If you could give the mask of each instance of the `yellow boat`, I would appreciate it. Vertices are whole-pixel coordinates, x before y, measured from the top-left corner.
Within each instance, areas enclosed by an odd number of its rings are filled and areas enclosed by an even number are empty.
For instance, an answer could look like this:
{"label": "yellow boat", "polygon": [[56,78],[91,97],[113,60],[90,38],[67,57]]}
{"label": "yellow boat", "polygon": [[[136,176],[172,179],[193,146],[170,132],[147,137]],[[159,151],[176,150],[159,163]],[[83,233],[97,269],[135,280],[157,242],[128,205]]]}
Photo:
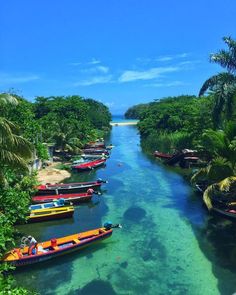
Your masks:
{"label": "yellow boat", "polygon": [[29,215],[28,218],[28,222],[35,222],[46,221],[54,219],[58,219],[63,218],[72,217],[74,213],[74,207],[72,206],[65,206],[61,207],[47,208],[41,209],[31,210]]}

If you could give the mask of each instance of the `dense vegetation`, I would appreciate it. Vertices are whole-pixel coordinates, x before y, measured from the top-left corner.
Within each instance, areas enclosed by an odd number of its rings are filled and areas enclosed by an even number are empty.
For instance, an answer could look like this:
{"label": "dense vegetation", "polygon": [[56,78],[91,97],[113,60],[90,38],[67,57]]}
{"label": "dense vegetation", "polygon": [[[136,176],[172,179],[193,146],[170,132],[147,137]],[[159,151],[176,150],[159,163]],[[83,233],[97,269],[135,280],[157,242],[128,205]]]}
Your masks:
{"label": "dense vegetation", "polygon": [[148,104],[148,108],[142,113],[138,125],[141,136],[143,148],[152,153],[156,149],[163,152],[170,152],[174,149],[191,148],[195,147],[200,144],[200,137],[203,131],[213,127],[212,119],[210,113],[212,106],[212,97],[206,97],[198,98],[194,96],[183,96],[166,98]]}
{"label": "dense vegetation", "polygon": [[[151,153],[155,150],[166,152],[171,152],[174,150],[180,150],[184,148],[191,148],[204,151],[208,156],[209,161],[207,166],[199,170],[192,178],[192,182],[201,181],[211,184],[217,183],[230,176],[230,180],[223,182],[223,188],[227,183],[229,187],[234,187],[231,182],[236,181],[234,176],[236,173],[236,75],[236,41],[229,37],[224,37],[223,39],[228,48],[210,56],[210,61],[221,65],[226,71],[213,76],[206,80],[203,84],[199,92],[199,97],[189,96],[170,97],[155,101],[145,105],[135,106],[129,109],[126,113],[136,116],[139,116],[140,120],[138,126],[141,136],[142,145],[145,150]],[[209,199],[211,194],[212,189],[209,188],[204,195],[205,203],[210,203]],[[202,96],[207,92],[208,96]],[[209,191],[209,197],[206,195]]]}
{"label": "dense vegetation", "polygon": [[[108,108],[101,103],[91,99],[84,99],[78,96],[62,97],[38,97],[35,103],[29,102],[23,98],[16,95],[0,94],[0,106],[1,110],[0,125],[0,237],[0,259],[9,248],[14,248],[15,240],[19,234],[13,226],[17,223],[25,223],[28,209],[34,189],[37,183],[35,174],[30,173],[30,165],[35,157],[45,160],[48,156],[47,151],[47,144],[53,144],[55,148],[67,153],[76,153],[85,142],[96,139],[99,136],[103,136],[110,128],[109,124],[111,117]],[[28,294],[30,293],[22,288],[17,288],[14,281],[8,272],[11,268],[7,265],[1,264],[0,269],[0,294]]]}
{"label": "dense vegetation", "polygon": [[128,109],[125,113],[125,118],[130,119],[139,119],[141,118],[141,114],[148,108],[149,104],[139,104],[134,106],[133,106]]}
{"label": "dense vegetation", "polygon": [[86,142],[103,136],[105,132],[109,131],[110,127],[111,115],[107,107],[101,103],[91,99],[84,99],[79,96],[72,96],[66,97],[61,96],[57,97],[37,97],[34,107],[35,116],[41,127],[40,137],[43,142],[49,142],[54,144],[56,149],[63,151],[68,151],[75,154],[82,146]]}

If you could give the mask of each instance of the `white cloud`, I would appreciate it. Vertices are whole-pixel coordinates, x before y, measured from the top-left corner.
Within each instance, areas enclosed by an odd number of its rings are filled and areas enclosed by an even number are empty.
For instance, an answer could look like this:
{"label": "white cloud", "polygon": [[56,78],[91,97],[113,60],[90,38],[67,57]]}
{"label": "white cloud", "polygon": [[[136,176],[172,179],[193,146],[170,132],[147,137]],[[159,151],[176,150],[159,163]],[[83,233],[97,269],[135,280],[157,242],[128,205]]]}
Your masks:
{"label": "white cloud", "polygon": [[97,66],[96,69],[101,72],[103,73],[107,73],[109,71],[109,67],[103,66]]}
{"label": "white cloud", "polygon": [[103,73],[105,74],[109,72],[109,67],[104,66],[100,65],[101,66],[97,66],[89,68],[81,69],[81,72],[86,73],[97,73],[95,72],[99,73],[97,72]]}
{"label": "white cloud", "polygon": [[112,80],[112,76],[110,75],[106,76],[99,76],[90,78],[86,80],[79,81],[73,84],[75,86],[89,86],[97,84],[100,84],[111,83]]}
{"label": "white cloud", "polygon": [[188,84],[187,83],[180,81],[174,81],[170,82],[156,83],[154,83],[147,85],[144,86],[148,87],[159,87],[157,88],[166,87],[183,86]]}
{"label": "white cloud", "polygon": [[88,64],[95,65],[96,64],[100,64],[101,62],[101,61],[94,58],[92,60],[87,63]]}
{"label": "white cloud", "polygon": [[123,72],[121,76],[119,78],[119,82],[127,82],[139,80],[149,80],[154,79],[160,77],[163,73],[174,72],[178,71],[180,69],[177,67],[155,67],[157,68],[152,68],[145,71],[134,71],[128,70]]}
{"label": "white cloud", "polygon": [[32,81],[39,80],[40,78],[39,76],[31,74],[31,75],[12,75],[4,73],[0,73],[0,84],[7,84],[24,83],[30,82]]}
{"label": "white cloud", "polygon": [[170,61],[174,59],[174,57],[168,56],[162,56],[164,57],[160,57],[155,60],[156,61],[165,62],[166,61]]}

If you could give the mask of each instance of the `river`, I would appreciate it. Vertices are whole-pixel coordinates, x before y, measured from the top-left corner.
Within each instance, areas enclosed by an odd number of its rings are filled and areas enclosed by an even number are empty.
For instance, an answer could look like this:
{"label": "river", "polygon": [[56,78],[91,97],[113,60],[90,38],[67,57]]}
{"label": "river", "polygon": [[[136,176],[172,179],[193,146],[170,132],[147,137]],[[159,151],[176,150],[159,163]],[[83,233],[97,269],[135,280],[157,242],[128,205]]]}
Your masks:
{"label": "river", "polygon": [[160,164],[154,159],[147,156],[141,151],[139,135],[135,126],[114,126],[108,141],[115,146],[105,168],[101,168],[92,172],[73,175],[70,181],[94,180],[100,177],[109,181],[103,188],[103,196],[95,196],[92,203],[76,207],[75,218],[21,226],[23,234],[32,234],[40,241],[62,236],[98,227],[109,219],[114,223],[121,223],[123,228],[114,230],[112,237],[81,252],[57,258],[42,264],[24,268],[15,272],[15,277],[20,285],[43,294],[79,294],[88,295],[141,294],[154,295],[181,294],[202,295],[233,294],[236,290],[235,278],[236,254],[235,224],[228,220],[215,216],[211,216],[202,204],[201,196],[194,193],[188,183],[177,173],[168,169]]}

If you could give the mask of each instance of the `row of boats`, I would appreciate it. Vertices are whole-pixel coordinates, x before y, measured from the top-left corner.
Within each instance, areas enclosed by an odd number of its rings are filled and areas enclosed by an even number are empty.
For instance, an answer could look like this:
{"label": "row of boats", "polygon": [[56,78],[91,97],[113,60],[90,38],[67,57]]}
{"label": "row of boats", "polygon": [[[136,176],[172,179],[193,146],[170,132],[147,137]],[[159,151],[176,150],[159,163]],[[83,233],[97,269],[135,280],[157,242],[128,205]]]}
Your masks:
{"label": "row of boats", "polygon": [[[55,219],[72,217],[74,212],[74,204],[78,204],[84,202],[89,202],[94,194],[101,194],[101,186],[108,182],[101,179],[95,181],[71,183],[49,184],[38,186],[36,194],[32,198],[32,204],[29,208],[30,212],[28,218],[28,222],[41,222]],[[114,225],[108,221],[103,227],[80,233],[60,238],[54,238],[49,241],[42,242],[39,244],[33,239],[36,242],[32,243],[32,239],[24,238],[21,246],[10,251],[3,257],[2,262],[7,262],[17,266],[21,266],[41,262],[63,254],[69,253],[109,237],[112,233],[112,228],[121,227],[120,225]],[[96,141],[86,145],[82,155],[82,161],[73,162],[72,167],[73,170],[84,171],[96,168],[102,166],[98,163],[105,163],[110,154],[111,146],[107,149],[103,141]]]}

